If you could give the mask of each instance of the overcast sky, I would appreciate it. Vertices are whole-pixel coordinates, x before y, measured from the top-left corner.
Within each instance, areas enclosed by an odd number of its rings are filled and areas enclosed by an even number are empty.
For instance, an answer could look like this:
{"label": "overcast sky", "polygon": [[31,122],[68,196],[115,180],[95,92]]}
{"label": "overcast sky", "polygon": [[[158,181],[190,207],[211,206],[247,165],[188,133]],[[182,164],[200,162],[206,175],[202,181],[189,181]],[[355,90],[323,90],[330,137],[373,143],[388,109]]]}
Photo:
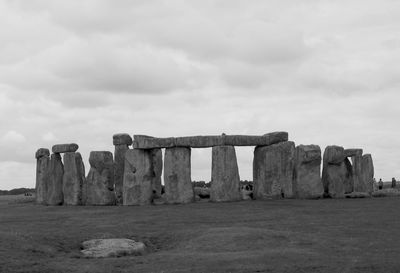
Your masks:
{"label": "overcast sky", "polygon": [[[376,178],[390,179],[394,176],[400,179],[400,105],[400,1],[391,0],[303,1],[145,1],[64,1],[15,1],[0,0],[0,189],[35,186],[35,151],[42,146],[48,148],[57,143],[77,142],[88,172],[88,157],[91,150],[113,150],[112,137],[113,133],[145,134],[162,137],[206,134],[262,134],[274,131],[288,131],[290,139],[299,144],[319,144],[323,150],[328,145],[340,145],[346,148],[362,148],[373,156]],[[211,149],[193,149],[192,154],[192,179],[209,181],[211,169]],[[252,179],[252,147],[237,149],[241,179]]]}

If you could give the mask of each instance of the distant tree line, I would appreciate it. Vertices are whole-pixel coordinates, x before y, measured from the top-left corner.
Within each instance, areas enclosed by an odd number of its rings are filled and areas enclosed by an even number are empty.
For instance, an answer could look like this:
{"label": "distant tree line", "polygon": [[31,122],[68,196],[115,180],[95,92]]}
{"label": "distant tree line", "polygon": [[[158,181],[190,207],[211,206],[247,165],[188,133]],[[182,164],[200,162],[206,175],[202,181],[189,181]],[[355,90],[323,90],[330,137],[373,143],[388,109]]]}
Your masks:
{"label": "distant tree line", "polygon": [[22,194],[31,193],[31,194],[35,193],[35,189],[31,188],[15,188],[17,189],[7,190],[0,190],[0,195],[18,195]]}

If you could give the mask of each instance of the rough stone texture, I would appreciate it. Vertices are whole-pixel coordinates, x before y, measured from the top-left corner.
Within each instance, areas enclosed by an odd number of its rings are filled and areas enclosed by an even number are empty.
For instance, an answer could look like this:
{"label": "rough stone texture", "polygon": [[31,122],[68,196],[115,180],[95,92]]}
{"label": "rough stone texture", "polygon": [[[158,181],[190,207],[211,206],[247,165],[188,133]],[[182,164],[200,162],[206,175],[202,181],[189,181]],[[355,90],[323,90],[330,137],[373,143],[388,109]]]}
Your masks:
{"label": "rough stone texture", "polygon": [[273,132],[260,136],[238,135],[231,135],[209,136],[198,136],[180,137],[176,138],[172,137],[166,138],[157,138],[141,135],[135,135],[133,145],[134,148],[147,149],[160,148],[183,147],[201,148],[219,146],[265,146],[270,145],[288,140],[288,132]]}
{"label": "rough stone texture", "polygon": [[193,187],[191,181],[191,149],[183,147],[175,147],[173,148],[168,148],[165,150],[164,165],[164,174],[165,194],[165,198],[167,203],[188,203],[194,201],[194,194]]}
{"label": "rough stone texture", "polygon": [[374,167],[372,157],[370,154],[366,154],[362,156],[362,181],[366,190],[365,192],[370,193],[372,193],[373,189]]}
{"label": "rough stone texture", "polygon": [[153,200],[153,196],[152,183],[154,177],[154,173],[152,163],[152,156],[150,150],[136,149],[131,149],[126,152],[125,159],[124,177],[123,186],[123,205],[142,205],[151,204]]}
{"label": "rough stone texture", "polygon": [[58,144],[53,146],[52,148],[52,152],[55,153],[61,153],[72,152],[76,152],[78,149],[79,148],[78,144],[72,143],[70,144]]}
{"label": "rough stone texture", "polygon": [[347,168],[345,162],[345,158],[344,151],[343,147],[335,146],[327,146],[324,152],[323,163],[322,180],[324,187],[325,194],[328,194],[332,197],[339,198],[344,197],[345,191],[345,183],[347,172]]}
{"label": "rough stone texture", "polygon": [[61,159],[61,155],[57,153],[58,154],[52,154],[51,156],[49,170],[49,178],[47,186],[46,203],[49,205],[59,205],[63,204],[63,183],[64,167]]}
{"label": "rough stone texture", "polygon": [[151,149],[150,152],[151,153],[153,172],[152,187],[154,198],[159,198],[161,197],[162,185],[161,180],[162,170],[163,166],[162,153],[161,149]]}
{"label": "rough stone texture", "polygon": [[132,145],[133,141],[131,136],[128,134],[124,133],[120,133],[118,134],[114,134],[113,137],[113,145],[125,145],[129,146]]}
{"label": "rough stone texture", "polygon": [[284,197],[289,198],[293,197],[293,177],[294,167],[295,147],[294,142],[288,141],[268,146],[259,146],[255,148],[253,164],[254,198],[259,199],[279,198]]}
{"label": "rough stone texture", "polygon": [[351,157],[352,164],[353,182],[353,190],[356,192],[367,192],[367,189],[364,184],[362,178],[362,154],[358,154]]}
{"label": "rough stone texture", "polygon": [[294,196],[297,198],[318,198],[322,197],[324,191],[323,186],[320,175],[321,161],[321,148],[317,145],[300,145],[296,147],[295,162],[294,178],[293,185]]}
{"label": "rough stone texture", "polygon": [[115,145],[114,156],[114,181],[115,185],[116,203],[119,205],[123,204],[123,179],[124,175],[125,157],[126,153],[129,149],[129,146],[126,144],[118,144],[120,145]]}
{"label": "rough stone texture", "polygon": [[348,158],[344,158],[344,163],[346,170],[344,183],[344,187],[345,193],[349,193],[353,192],[354,186],[353,167],[349,159]]}
{"label": "rough stone texture", "polygon": [[[49,151],[47,148],[47,153],[42,153],[42,155],[38,157],[39,156],[35,157],[37,158],[36,179],[36,202],[39,204],[46,204],[47,194],[47,186],[49,183],[50,175],[49,171],[50,163]],[[36,154],[37,156],[38,152],[41,150],[40,148]]]}
{"label": "rough stone texture", "polygon": [[91,167],[88,174],[85,185],[84,186],[83,203],[87,205],[115,205],[114,178],[114,167],[113,156],[111,152],[105,151],[93,151],[90,153],[89,162]]}
{"label": "rough stone texture", "polygon": [[212,176],[210,194],[210,200],[214,202],[237,201],[241,199],[240,188],[240,180],[235,149],[233,146],[217,146],[212,148]]}
{"label": "rough stone texture", "polygon": [[347,157],[360,156],[363,154],[363,150],[361,149],[353,148],[351,149],[345,149],[344,152],[345,156]]}
{"label": "rough stone texture", "polygon": [[133,240],[129,239],[119,238],[113,239],[93,239],[82,243],[83,250],[80,252],[87,258],[99,258],[116,257],[132,255],[143,255],[145,252],[145,245],[141,242],[137,242]]}
{"label": "rough stone texture", "polygon": [[48,157],[50,156],[50,152],[49,149],[45,148],[40,148],[40,150],[39,148],[35,154],[35,158],[37,159],[41,157],[47,156]]}
{"label": "rough stone texture", "polygon": [[82,205],[82,188],[85,182],[85,171],[84,167],[80,153],[68,152],[63,155],[64,168],[63,185],[64,205]]}

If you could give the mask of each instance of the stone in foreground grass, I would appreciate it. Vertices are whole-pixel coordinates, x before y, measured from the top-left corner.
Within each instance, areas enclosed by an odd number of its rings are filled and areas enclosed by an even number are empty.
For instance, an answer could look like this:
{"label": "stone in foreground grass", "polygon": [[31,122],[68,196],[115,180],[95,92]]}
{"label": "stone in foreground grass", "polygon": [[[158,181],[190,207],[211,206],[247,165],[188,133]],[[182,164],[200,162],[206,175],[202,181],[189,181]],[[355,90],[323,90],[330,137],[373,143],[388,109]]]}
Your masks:
{"label": "stone in foreground grass", "polygon": [[144,254],[145,249],[145,245],[141,242],[137,242],[133,240],[129,239],[121,238],[115,238],[111,239],[94,239],[86,241],[82,243],[83,249],[81,252],[85,257],[90,258],[99,258],[116,257],[132,255],[140,255]]}

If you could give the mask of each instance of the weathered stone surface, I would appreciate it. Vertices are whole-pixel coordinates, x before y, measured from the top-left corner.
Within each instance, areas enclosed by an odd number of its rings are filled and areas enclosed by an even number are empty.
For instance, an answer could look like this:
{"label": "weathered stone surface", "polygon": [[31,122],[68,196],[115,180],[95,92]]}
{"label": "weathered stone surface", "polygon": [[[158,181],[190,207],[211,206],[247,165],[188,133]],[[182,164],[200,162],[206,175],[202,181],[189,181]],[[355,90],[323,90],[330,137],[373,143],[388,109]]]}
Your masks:
{"label": "weathered stone surface", "polygon": [[259,146],[254,149],[253,172],[254,189],[253,193],[255,199],[260,199],[279,198],[284,197],[289,198],[293,197],[293,177],[294,167],[295,147],[294,142],[288,141],[268,146]]}
{"label": "weathered stone surface", "polygon": [[87,176],[85,185],[84,186],[83,203],[87,205],[115,205],[114,178],[114,167],[113,156],[111,152],[105,151],[93,151],[90,153],[89,162],[91,167]]}
{"label": "weathered stone surface", "polygon": [[161,180],[162,170],[163,166],[162,153],[161,149],[151,149],[150,151],[152,160],[153,176],[152,182],[152,186],[154,197],[155,198],[160,198],[161,196],[162,187]]}
{"label": "weathered stone surface", "polygon": [[188,203],[194,201],[194,194],[193,187],[191,181],[191,149],[183,147],[175,147],[173,148],[168,148],[165,150],[164,165],[164,174],[165,194],[165,198],[167,203]]}
{"label": "weathered stone surface", "polygon": [[124,173],[125,159],[125,155],[129,148],[127,144],[118,144],[120,145],[115,145],[114,156],[114,181],[115,185],[116,203],[120,205],[123,204],[123,181]]}
{"label": "weathered stone surface", "polygon": [[372,193],[373,189],[374,167],[372,157],[370,154],[366,154],[362,156],[362,181],[366,190],[365,192],[370,193]]}
{"label": "weathered stone surface", "polygon": [[361,156],[363,152],[363,150],[361,149],[354,148],[352,149],[346,149],[345,148],[344,153],[346,157]]}
{"label": "weathered stone surface", "polygon": [[146,247],[142,242],[137,242],[133,240],[129,239],[119,238],[114,239],[94,239],[83,242],[82,245],[83,250],[80,251],[84,256],[88,258],[99,258],[116,257],[132,255],[144,255]]}
{"label": "weathered stone surface", "polygon": [[47,186],[46,203],[49,205],[59,205],[63,204],[63,183],[64,167],[61,159],[61,155],[57,153],[58,154],[52,154],[51,156],[49,170],[49,178]]}
{"label": "weathered stone surface", "polygon": [[128,146],[132,145],[133,141],[131,136],[128,134],[124,133],[120,133],[118,134],[114,134],[113,137],[113,145],[128,145]]}
{"label": "weathered stone surface", "polygon": [[153,193],[152,182],[154,177],[154,173],[152,163],[152,156],[150,150],[136,149],[131,149],[126,152],[125,159],[124,175],[123,188],[123,205],[142,205],[151,204],[153,200]]}
{"label": "weathered stone surface", "polygon": [[288,132],[273,132],[260,136],[238,135],[203,136],[178,137],[178,138],[171,137],[167,138],[156,138],[148,136],[139,135],[135,135],[133,145],[134,148],[147,149],[159,148],[182,147],[203,148],[207,147],[222,146],[265,146],[270,145],[288,140]]}
{"label": "weathered stone surface", "polygon": [[320,175],[321,163],[321,148],[317,145],[300,145],[296,147],[295,160],[295,166],[293,186],[293,190],[295,198],[318,198],[322,197],[323,193],[323,187]]}
{"label": "weathered stone surface", "polygon": [[[50,164],[50,160],[49,156],[45,153],[37,158],[36,177],[36,202],[39,204],[46,204],[47,192],[47,186],[49,182],[50,176],[49,170]],[[46,148],[47,152],[49,152],[48,148],[47,150]],[[38,152],[41,150],[39,148]]]}
{"label": "weathered stone surface", "polygon": [[83,162],[80,153],[70,152],[66,152],[63,157],[64,166],[63,185],[64,205],[82,205],[82,188],[85,181],[85,171]]}
{"label": "weathered stone surface", "polygon": [[50,156],[50,152],[49,149],[45,148],[40,148],[40,150],[39,148],[35,154],[35,158],[37,159],[41,157],[47,156],[48,157]]}
{"label": "weathered stone surface", "polygon": [[216,146],[212,148],[212,177],[210,193],[210,200],[214,202],[237,201],[241,199],[240,188],[240,180],[235,149],[233,146]]}
{"label": "weathered stone surface", "polygon": [[345,183],[347,172],[347,168],[344,160],[345,160],[344,150],[343,147],[335,146],[327,146],[324,152],[323,161],[322,181],[324,186],[324,191],[332,197],[337,198],[344,197],[345,191]]}
{"label": "weathered stone surface", "polygon": [[70,144],[58,144],[53,146],[52,148],[52,152],[55,153],[60,153],[75,152],[77,151],[79,147],[78,144],[72,143]]}
{"label": "weathered stone surface", "polygon": [[364,184],[362,178],[362,153],[360,154],[358,154],[351,157],[352,164],[353,184],[353,191],[358,192],[367,192],[367,189]]}
{"label": "weathered stone surface", "polygon": [[344,185],[345,194],[353,192],[354,186],[353,168],[351,163],[349,159],[346,157],[344,161],[344,163],[346,170],[345,176]]}

